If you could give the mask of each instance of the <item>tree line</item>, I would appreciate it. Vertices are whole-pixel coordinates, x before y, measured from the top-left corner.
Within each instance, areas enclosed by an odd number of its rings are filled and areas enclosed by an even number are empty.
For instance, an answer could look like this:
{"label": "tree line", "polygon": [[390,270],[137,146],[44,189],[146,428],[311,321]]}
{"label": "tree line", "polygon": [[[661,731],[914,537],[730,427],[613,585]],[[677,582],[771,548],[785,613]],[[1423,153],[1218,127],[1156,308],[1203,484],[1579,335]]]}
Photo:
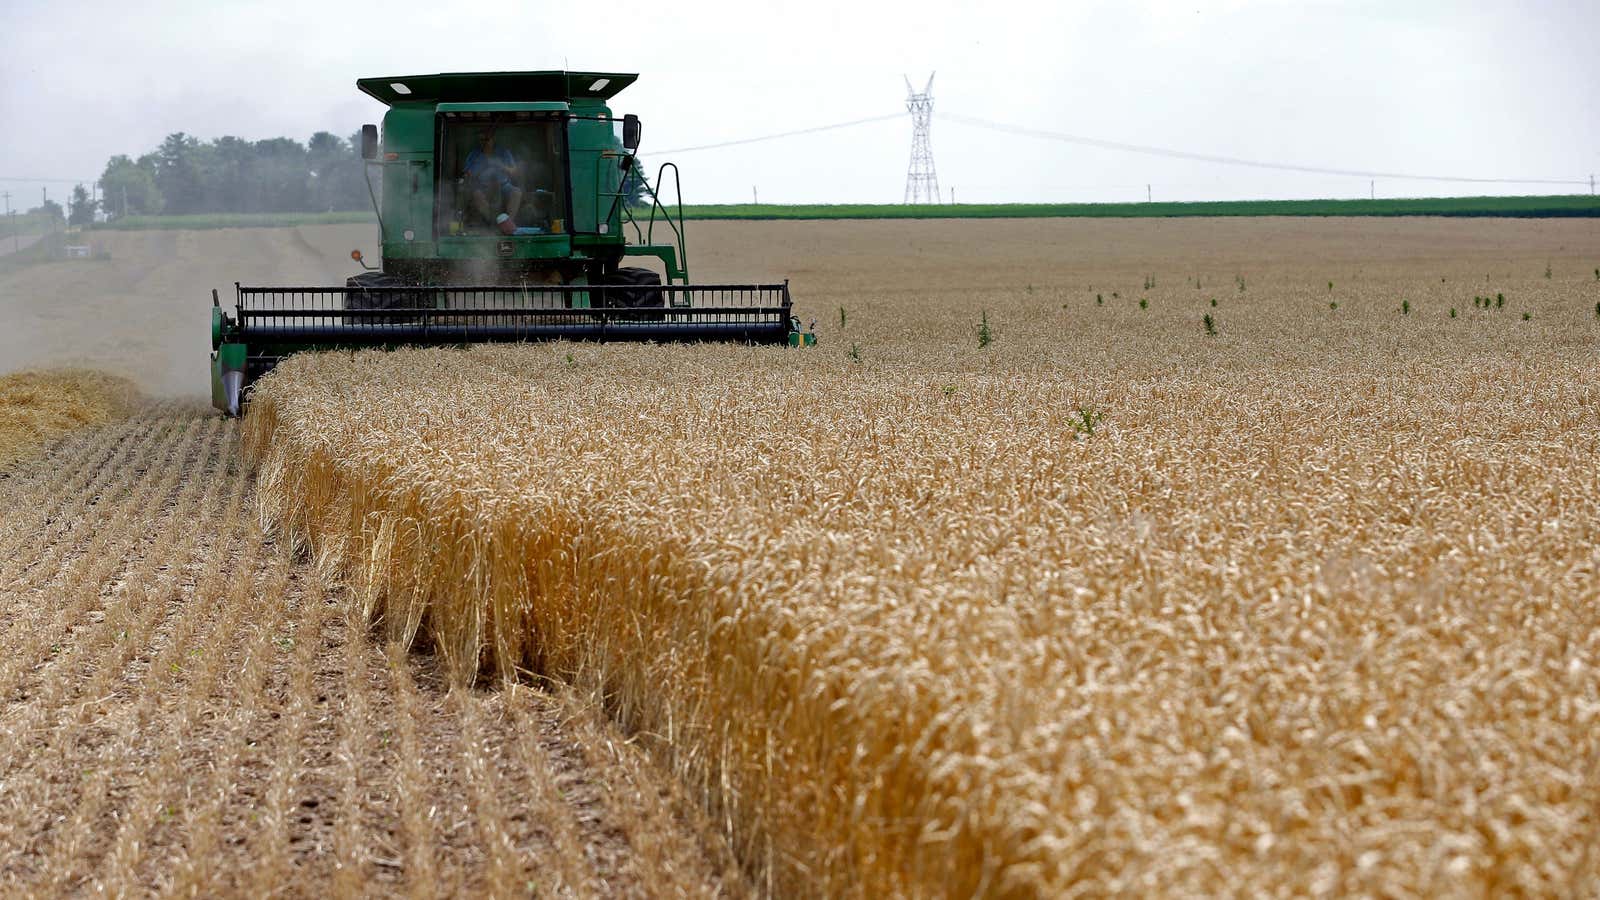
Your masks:
{"label": "tree line", "polygon": [[[270,213],[344,211],[371,208],[360,155],[359,131],[346,139],[325,131],[315,133],[306,144],[284,137],[253,141],[227,136],[208,141],[180,132],[169,135],[155,151],[136,157],[117,155],[110,158],[100,179],[99,209],[108,216],[213,213]],[[74,224],[93,222],[96,205],[81,184],[74,191],[67,218]]]}
{"label": "tree line", "polygon": [[[230,136],[204,141],[181,131],[167,136],[156,150],[136,157],[123,154],[112,156],[104,167],[97,198],[82,184],[75,186],[65,207],[51,200],[0,225],[0,230],[49,230],[63,224],[75,226],[91,225],[101,212],[108,220],[133,215],[171,215],[209,213],[285,213],[365,210],[372,206],[360,156],[360,132],[345,138],[322,130],[303,143],[284,137],[252,141]],[[627,174],[624,189],[631,206],[648,201],[635,172]]]}

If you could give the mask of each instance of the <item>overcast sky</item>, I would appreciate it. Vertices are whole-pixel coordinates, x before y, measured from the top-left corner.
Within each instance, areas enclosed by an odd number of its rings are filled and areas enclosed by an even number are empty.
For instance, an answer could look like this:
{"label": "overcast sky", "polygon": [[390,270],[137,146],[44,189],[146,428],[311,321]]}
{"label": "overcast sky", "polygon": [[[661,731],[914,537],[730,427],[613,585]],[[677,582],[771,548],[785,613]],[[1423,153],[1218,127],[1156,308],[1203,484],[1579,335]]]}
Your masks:
{"label": "overcast sky", "polygon": [[[347,135],[384,111],[353,88],[358,76],[560,68],[640,72],[640,81],[614,99],[614,109],[644,119],[643,156],[653,169],[663,151],[905,111],[905,74],[920,86],[937,69],[932,143],[942,192],[970,202],[1143,200],[1148,183],[1156,200],[1367,196],[1369,178],[1270,171],[1123,152],[987,130],[944,117],[957,116],[1130,144],[1312,167],[1477,177],[1584,179],[1582,187],[1465,184],[1377,178],[1377,196],[1588,192],[1587,179],[1600,165],[1600,2],[1298,2],[1124,0],[1120,2],[831,2],[467,3],[194,2],[167,3],[0,0],[0,189],[12,191],[12,206],[37,206],[41,186],[61,198],[71,185],[17,179],[95,179],[112,153],[148,153],[169,133],[306,138],[319,129]],[[909,115],[894,120],[768,142],[678,155],[689,202],[775,202],[900,202],[912,137]]]}

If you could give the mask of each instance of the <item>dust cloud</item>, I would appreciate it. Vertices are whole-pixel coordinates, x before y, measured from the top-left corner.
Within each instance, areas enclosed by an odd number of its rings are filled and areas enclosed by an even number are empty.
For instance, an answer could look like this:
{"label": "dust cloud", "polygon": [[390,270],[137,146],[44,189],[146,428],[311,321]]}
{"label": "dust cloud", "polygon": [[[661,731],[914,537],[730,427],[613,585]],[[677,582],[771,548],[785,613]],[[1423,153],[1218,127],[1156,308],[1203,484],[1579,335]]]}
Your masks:
{"label": "dust cloud", "polygon": [[85,241],[110,259],[46,261],[0,273],[0,375],[19,370],[66,366],[83,367],[129,378],[153,396],[200,396],[209,393],[211,291],[216,288],[225,308],[232,305],[233,283],[298,286],[339,285],[361,269],[348,256],[356,248],[370,259],[377,260],[377,228],[371,225],[318,225],[287,228],[227,229],[199,231],[92,232]]}

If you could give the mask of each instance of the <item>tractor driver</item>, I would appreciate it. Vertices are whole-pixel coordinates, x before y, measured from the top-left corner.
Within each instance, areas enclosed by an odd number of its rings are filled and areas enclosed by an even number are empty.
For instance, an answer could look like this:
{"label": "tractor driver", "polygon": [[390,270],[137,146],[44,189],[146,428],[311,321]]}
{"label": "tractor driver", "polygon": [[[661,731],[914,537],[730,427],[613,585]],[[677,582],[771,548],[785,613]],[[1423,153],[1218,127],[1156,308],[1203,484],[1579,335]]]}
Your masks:
{"label": "tractor driver", "polygon": [[464,179],[467,183],[471,207],[485,222],[493,225],[503,233],[510,234],[516,229],[515,219],[523,198],[523,190],[517,183],[521,167],[509,148],[497,148],[493,128],[484,128],[477,133],[478,147],[469,153],[464,164]]}

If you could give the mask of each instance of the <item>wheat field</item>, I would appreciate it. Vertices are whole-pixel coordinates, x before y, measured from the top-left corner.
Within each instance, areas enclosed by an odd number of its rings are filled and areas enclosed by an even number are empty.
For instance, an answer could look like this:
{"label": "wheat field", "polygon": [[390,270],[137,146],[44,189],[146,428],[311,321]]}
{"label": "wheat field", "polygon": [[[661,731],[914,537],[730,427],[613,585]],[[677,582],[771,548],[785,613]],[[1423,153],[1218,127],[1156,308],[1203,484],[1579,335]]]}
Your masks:
{"label": "wheat field", "polygon": [[533,671],[595,699],[685,784],[725,831],[756,889],[785,896],[1050,896],[1142,894],[1467,896],[1582,893],[1595,875],[1600,535],[1600,271],[1594,222],[1249,221],[984,224],[863,222],[722,228],[696,264],[713,276],[791,272],[803,314],[819,319],[819,349],[543,346],[321,355],[293,359],[260,384],[245,429],[264,517],[274,532],[348,579],[353,602],[394,641],[434,647],[454,681]]}
{"label": "wheat field", "polygon": [[[300,357],[265,382],[243,425],[221,421],[198,400],[140,400],[119,380],[89,376],[76,402],[108,411],[18,433],[19,456],[0,467],[0,895],[572,896],[1583,895],[1596,879],[1596,573],[1600,226],[1584,221],[1185,221],[695,223],[691,246],[697,281],[791,278],[802,316],[818,320],[818,349],[550,346]],[[360,229],[112,235],[110,263],[49,263],[0,278],[0,367],[107,360],[152,396],[203,391],[203,316],[217,278],[329,280]],[[0,410],[38,407],[32,374],[0,380]]]}

